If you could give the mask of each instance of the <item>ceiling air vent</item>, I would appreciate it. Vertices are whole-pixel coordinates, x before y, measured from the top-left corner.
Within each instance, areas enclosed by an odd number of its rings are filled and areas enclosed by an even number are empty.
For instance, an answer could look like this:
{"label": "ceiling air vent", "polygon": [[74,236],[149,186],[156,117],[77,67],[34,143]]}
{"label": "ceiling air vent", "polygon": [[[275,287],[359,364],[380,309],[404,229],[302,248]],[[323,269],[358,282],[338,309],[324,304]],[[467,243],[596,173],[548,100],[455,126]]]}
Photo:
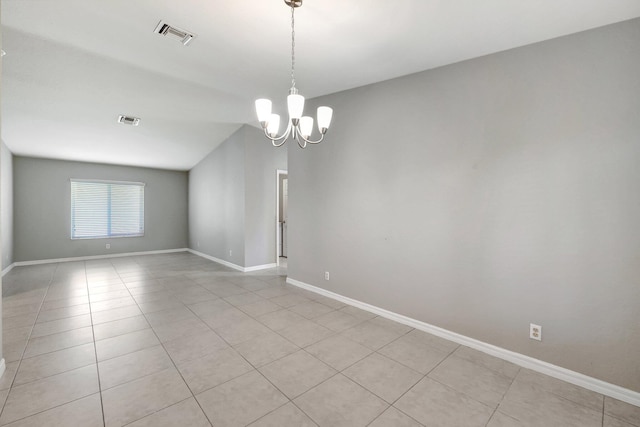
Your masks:
{"label": "ceiling air vent", "polygon": [[184,46],[188,45],[195,36],[194,34],[170,25],[160,21],[154,31],[155,33],[160,34],[165,36],[169,36],[178,39]]}
{"label": "ceiling air vent", "polygon": [[118,119],[118,123],[126,124],[134,126],[138,126],[139,122],[140,122],[140,118],[130,116],[126,116],[120,115]]}

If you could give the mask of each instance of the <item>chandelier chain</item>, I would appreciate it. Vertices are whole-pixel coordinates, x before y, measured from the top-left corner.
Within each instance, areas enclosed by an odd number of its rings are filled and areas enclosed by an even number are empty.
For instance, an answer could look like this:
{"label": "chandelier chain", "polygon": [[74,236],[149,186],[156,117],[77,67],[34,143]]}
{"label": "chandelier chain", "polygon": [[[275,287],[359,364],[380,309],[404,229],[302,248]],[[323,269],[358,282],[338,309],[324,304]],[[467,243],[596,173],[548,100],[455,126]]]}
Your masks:
{"label": "chandelier chain", "polygon": [[295,88],[295,77],[294,73],[295,69],[295,22],[294,13],[295,9],[293,1],[291,4],[291,74],[292,88]]}

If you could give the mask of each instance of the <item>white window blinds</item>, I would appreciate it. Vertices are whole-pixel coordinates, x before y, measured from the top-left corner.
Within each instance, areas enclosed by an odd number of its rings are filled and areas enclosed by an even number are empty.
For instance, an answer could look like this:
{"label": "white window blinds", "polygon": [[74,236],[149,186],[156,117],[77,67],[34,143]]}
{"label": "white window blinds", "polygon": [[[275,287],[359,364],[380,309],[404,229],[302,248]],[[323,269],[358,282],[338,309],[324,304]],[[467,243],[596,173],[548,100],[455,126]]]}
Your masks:
{"label": "white window blinds", "polygon": [[128,182],[76,180],[71,179],[71,239],[79,239],[144,236],[144,183]]}

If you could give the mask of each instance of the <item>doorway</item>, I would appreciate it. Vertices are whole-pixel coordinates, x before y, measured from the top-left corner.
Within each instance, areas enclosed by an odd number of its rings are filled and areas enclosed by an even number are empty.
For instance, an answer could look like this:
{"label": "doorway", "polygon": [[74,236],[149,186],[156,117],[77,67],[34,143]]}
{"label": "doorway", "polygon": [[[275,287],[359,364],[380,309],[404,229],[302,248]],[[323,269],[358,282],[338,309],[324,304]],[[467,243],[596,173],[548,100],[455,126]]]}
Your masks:
{"label": "doorway", "polygon": [[287,238],[288,193],[288,170],[277,170],[276,175],[276,181],[277,188],[276,195],[277,199],[276,204],[276,264],[279,266],[287,266],[287,255],[288,251]]}

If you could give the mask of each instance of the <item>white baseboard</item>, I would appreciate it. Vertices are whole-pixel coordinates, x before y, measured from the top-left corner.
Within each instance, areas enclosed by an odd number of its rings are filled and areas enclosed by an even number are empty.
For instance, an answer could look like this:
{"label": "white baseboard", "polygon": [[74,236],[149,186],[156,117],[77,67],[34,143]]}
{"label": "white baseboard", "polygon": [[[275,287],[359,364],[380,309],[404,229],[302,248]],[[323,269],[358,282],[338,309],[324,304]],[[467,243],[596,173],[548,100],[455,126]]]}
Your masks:
{"label": "white baseboard", "polygon": [[201,252],[196,251],[192,249],[188,249],[188,252],[201,257],[215,262],[231,268],[239,271],[244,272],[244,267],[240,266],[224,260],[211,256]]}
{"label": "white baseboard", "polygon": [[[14,262],[11,267],[16,266],[26,266],[44,264],[68,262],[92,260],[100,259],[115,258],[133,256],[138,256],[184,252],[188,251],[188,248],[177,248],[179,249],[157,250],[151,251],[135,252],[89,256],[71,257],[65,258],[51,259],[27,261]],[[3,270],[3,275],[5,274]]]}
{"label": "white baseboard", "polygon": [[176,249],[160,250],[136,252],[99,255],[51,259],[15,262],[2,270],[1,275],[3,276],[10,272],[14,267],[66,262],[81,261],[132,256],[138,256],[170,253],[183,252],[188,252],[221,264],[242,272],[250,272],[273,268],[277,267],[276,263],[247,267],[243,267],[208,255],[188,248],[180,248]]}
{"label": "white baseboard", "polygon": [[12,263],[4,269],[2,270],[1,275],[2,276],[6,275],[8,273],[15,267],[15,263]]}
{"label": "white baseboard", "polygon": [[277,263],[272,263],[268,264],[247,267],[244,269],[244,272],[250,272],[262,270],[269,269],[277,267]]}
{"label": "white baseboard", "polygon": [[288,277],[286,282],[301,288],[342,302],[412,327],[432,334],[524,367],[593,391],[628,403],[640,407],[640,393],[573,371],[515,352],[499,347],[411,318],[311,285]]}
{"label": "white baseboard", "polygon": [[187,249],[187,251],[193,254],[226,266],[241,272],[250,272],[272,268],[276,267],[276,263],[255,266],[247,267],[240,266],[224,260],[209,255],[192,249]]}
{"label": "white baseboard", "polygon": [[3,375],[6,369],[5,359],[3,358],[1,359],[0,360],[0,378]]}

